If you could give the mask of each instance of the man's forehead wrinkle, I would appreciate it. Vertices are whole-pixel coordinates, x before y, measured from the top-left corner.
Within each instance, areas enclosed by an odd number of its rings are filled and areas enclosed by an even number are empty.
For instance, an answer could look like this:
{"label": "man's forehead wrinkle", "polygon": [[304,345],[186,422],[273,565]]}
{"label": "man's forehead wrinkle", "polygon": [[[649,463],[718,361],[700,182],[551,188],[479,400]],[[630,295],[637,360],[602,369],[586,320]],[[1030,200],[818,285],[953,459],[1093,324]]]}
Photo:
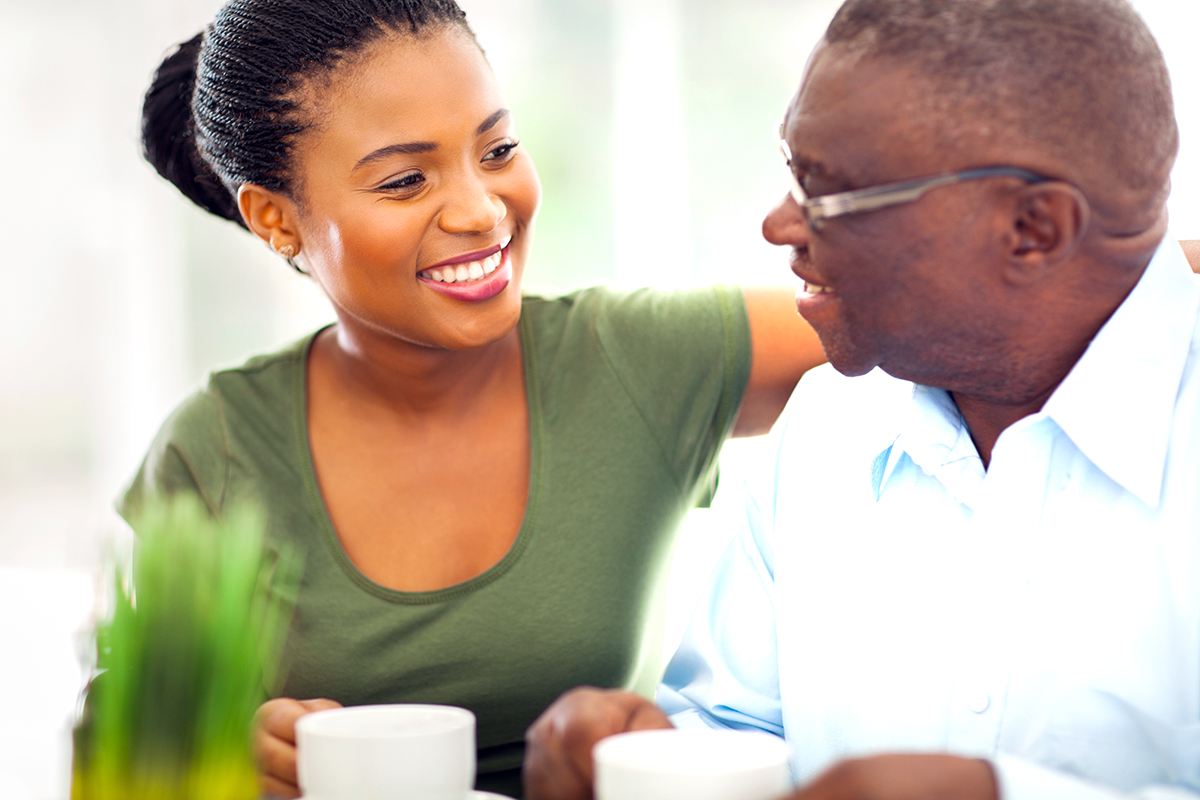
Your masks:
{"label": "man's forehead wrinkle", "polygon": [[[862,56],[903,59],[961,103],[941,133],[940,151],[948,157],[969,158],[968,147],[982,146],[976,160],[1036,152],[1039,161],[1059,164],[1050,174],[1070,176],[1095,205],[1138,219],[1160,206],[1178,143],[1165,64],[1148,28],[1123,0],[846,0],[826,32],[827,47]],[[965,125],[960,121],[969,113],[986,125]]]}
{"label": "man's forehead wrinkle", "polygon": [[[791,143],[796,163],[813,175],[823,174],[851,185],[900,177],[914,177],[922,173],[976,166],[979,146],[986,142],[988,151],[998,150],[996,135],[1003,126],[988,124],[969,99],[947,90],[945,83],[925,75],[912,59],[875,54],[840,42],[823,48],[789,111],[795,134]],[[818,130],[832,150],[811,151],[807,134]]]}
{"label": "man's forehead wrinkle", "polygon": [[[958,114],[955,99],[943,96],[929,80],[913,72],[909,65],[889,59],[864,58],[837,45],[833,45],[815,67],[789,116],[793,155],[797,165],[814,176],[821,175],[854,184],[895,177],[918,162],[917,173],[942,167],[944,145],[950,144],[953,151],[968,150],[968,120]],[[974,164],[946,164],[957,169]]]}

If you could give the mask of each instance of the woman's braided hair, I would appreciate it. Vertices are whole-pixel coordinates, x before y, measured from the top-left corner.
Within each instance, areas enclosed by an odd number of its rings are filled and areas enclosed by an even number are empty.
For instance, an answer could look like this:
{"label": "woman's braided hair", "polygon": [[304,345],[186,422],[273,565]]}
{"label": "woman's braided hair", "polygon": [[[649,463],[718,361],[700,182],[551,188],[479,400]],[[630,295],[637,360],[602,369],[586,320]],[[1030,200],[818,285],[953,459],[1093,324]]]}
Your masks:
{"label": "woman's braided hair", "polygon": [[298,89],[314,78],[329,74],[340,63],[391,31],[414,36],[452,24],[469,31],[464,13],[453,0],[230,0],[204,31],[170,51],[155,74],[143,104],[142,141],[145,158],[186,196],[207,211],[245,227],[235,200],[237,188],[246,182],[294,196],[296,187],[288,166],[293,142],[312,122],[296,105]]}

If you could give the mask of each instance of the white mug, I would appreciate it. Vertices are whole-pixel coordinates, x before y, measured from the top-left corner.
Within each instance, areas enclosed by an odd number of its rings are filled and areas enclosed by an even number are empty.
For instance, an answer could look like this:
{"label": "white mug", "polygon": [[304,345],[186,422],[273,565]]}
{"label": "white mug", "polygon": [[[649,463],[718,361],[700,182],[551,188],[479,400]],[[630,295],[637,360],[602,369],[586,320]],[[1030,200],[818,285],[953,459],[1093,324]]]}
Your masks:
{"label": "white mug", "polygon": [[792,789],[788,761],[788,748],[782,739],[766,733],[707,729],[663,729],[628,732],[603,739],[594,748],[596,800],[762,800],[775,800]]}
{"label": "white mug", "polygon": [[475,717],[469,710],[450,706],[405,704],[346,707],[321,711],[300,717],[296,726],[298,779],[302,795],[313,800],[466,800],[471,797],[476,772]]}

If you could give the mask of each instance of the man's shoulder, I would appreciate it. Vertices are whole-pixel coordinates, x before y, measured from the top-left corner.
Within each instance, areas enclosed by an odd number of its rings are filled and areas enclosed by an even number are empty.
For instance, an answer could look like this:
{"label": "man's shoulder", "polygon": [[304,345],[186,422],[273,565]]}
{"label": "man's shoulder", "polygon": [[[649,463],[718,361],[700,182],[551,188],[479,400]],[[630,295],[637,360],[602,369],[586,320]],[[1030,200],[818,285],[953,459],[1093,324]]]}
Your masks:
{"label": "man's shoulder", "polygon": [[864,463],[869,473],[871,462],[897,439],[904,417],[913,402],[914,384],[897,379],[877,369],[863,376],[847,377],[825,364],[807,373],[800,382],[776,428],[779,448],[777,470],[808,472],[814,470],[830,475],[842,468],[861,473]]}
{"label": "man's shoulder", "polygon": [[838,529],[872,508],[880,464],[895,441],[913,401],[914,385],[877,370],[858,377],[846,377],[825,364],[805,374],[772,432],[771,455],[751,466],[747,479],[748,492],[766,530],[786,531],[785,539],[792,542],[798,530]]}
{"label": "man's shoulder", "polygon": [[911,382],[897,379],[877,368],[864,375],[851,377],[843,375],[826,363],[806,373],[789,402],[785,414],[790,423],[793,418],[807,419],[825,428],[847,425],[854,428],[889,426],[895,424],[899,412],[911,402],[914,387]]}

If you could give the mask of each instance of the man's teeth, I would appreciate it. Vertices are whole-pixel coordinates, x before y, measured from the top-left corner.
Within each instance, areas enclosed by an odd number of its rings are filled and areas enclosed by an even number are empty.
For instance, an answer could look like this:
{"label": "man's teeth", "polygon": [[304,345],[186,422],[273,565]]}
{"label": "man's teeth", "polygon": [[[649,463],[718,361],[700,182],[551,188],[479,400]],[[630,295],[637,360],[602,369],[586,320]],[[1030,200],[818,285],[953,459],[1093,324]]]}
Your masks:
{"label": "man's teeth", "polygon": [[498,251],[487,258],[462,264],[447,266],[442,268],[426,270],[420,274],[429,279],[446,283],[464,283],[478,280],[493,273],[501,263],[502,252]]}
{"label": "man's teeth", "polygon": [[808,294],[814,295],[823,293],[827,293],[833,290],[829,287],[815,284],[805,281],[804,284],[804,291]]}

